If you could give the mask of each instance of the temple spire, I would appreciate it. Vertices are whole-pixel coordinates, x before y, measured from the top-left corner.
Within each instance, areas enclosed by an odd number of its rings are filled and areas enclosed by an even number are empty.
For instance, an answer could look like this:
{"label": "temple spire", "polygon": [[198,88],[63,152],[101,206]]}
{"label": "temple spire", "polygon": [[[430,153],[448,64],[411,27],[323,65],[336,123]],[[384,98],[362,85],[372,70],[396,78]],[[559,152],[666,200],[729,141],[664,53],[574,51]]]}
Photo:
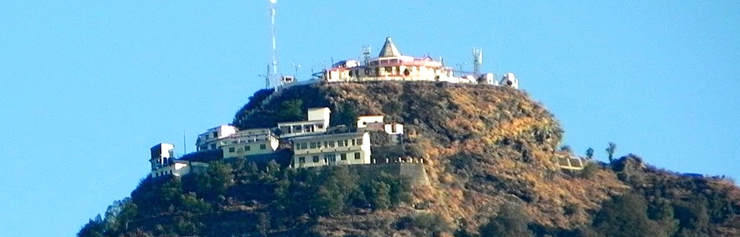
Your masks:
{"label": "temple spire", "polygon": [[387,37],[385,43],[382,48],[380,52],[378,57],[392,57],[401,56],[401,54],[397,48],[392,41],[390,37]]}

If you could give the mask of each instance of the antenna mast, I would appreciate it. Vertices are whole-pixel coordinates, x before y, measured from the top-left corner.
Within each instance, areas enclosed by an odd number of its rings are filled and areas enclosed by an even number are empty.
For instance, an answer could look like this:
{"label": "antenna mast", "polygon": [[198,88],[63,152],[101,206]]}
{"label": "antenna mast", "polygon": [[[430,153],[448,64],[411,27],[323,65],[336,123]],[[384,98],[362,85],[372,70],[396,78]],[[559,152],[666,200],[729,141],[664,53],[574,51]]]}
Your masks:
{"label": "antenna mast", "polygon": [[364,45],[362,51],[364,61],[364,65],[365,63],[366,67],[369,63],[371,51],[371,46],[369,45]]}
{"label": "antenna mast", "polygon": [[473,58],[474,70],[474,74],[475,78],[478,78],[479,77],[481,73],[482,57],[482,49],[478,48],[473,48]]}
{"label": "antenna mast", "polygon": [[[276,35],[276,30],[275,17],[276,13],[275,6],[278,0],[270,0],[270,12],[271,24],[272,54],[271,71],[269,74],[268,83],[277,81],[278,70],[277,69],[277,58]],[[268,86],[269,88],[269,83]]]}

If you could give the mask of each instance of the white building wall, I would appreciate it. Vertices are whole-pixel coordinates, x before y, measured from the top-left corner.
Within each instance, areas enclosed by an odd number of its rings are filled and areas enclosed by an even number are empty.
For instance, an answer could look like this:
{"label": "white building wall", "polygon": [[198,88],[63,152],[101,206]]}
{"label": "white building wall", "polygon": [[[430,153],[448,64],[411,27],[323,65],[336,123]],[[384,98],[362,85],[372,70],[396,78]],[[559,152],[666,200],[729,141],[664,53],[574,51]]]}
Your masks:
{"label": "white building wall", "polygon": [[402,134],[404,133],[402,124],[398,124],[394,123],[395,124],[385,124],[384,127],[385,132],[392,135]]}
{"label": "white building wall", "polygon": [[359,116],[357,120],[357,128],[363,128],[367,127],[367,124],[374,123],[383,123],[384,121],[384,116],[382,115],[378,115],[374,116]]}
{"label": "white building wall", "polygon": [[175,176],[179,176],[179,177],[187,175],[193,172],[198,168],[202,169],[208,167],[208,164],[203,162],[176,161],[168,165],[152,171],[149,176],[153,178],[171,175]]}
{"label": "white building wall", "polygon": [[513,73],[506,73],[503,78],[500,84],[502,86],[506,86],[511,87],[517,89],[519,88],[519,82],[516,78]]}
{"label": "white building wall", "polygon": [[323,120],[324,122],[324,127],[328,127],[329,126],[331,110],[327,107],[323,107],[321,108],[309,108],[307,112],[308,116],[308,121],[314,121]]}
{"label": "white building wall", "polygon": [[237,128],[229,125],[220,125],[220,126],[209,129],[206,132],[199,135],[197,140],[196,145],[198,151],[207,150],[218,149],[213,145],[220,140],[236,134],[238,130]]}
{"label": "white building wall", "polygon": [[294,140],[294,153],[292,166],[296,168],[315,167],[319,166],[332,165],[368,164],[371,162],[370,139],[369,133],[363,133],[362,135],[354,136],[319,136],[308,139],[298,139]]}
{"label": "white building wall", "polygon": [[223,158],[230,158],[243,157],[253,155],[269,154],[275,152],[279,144],[279,142],[277,138],[271,136],[267,138],[259,140],[255,140],[247,142],[240,142],[228,144],[221,147],[223,154]]}

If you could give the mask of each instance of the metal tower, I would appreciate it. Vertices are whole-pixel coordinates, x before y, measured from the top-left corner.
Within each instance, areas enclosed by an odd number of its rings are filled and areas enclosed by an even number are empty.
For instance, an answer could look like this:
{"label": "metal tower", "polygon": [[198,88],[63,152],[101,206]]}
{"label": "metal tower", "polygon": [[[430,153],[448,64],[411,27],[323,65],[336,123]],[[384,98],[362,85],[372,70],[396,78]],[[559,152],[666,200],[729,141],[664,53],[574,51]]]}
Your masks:
{"label": "metal tower", "polygon": [[275,7],[278,0],[270,0],[270,12],[269,10],[271,21],[271,29],[272,49],[271,47],[272,52],[271,71],[269,72],[269,76],[268,83],[276,83],[273,85],[277,85],[278,75],[277,63],[278,64],[277,58],[276,35],[276,27],[275,18],[276,12]]}
{"label": "metal tower", "polygon": [[370,60],[371,48],[371,46],[370,45],[366,45],[362,47],[362,52],[364,63],[364,65],[368,65]]}

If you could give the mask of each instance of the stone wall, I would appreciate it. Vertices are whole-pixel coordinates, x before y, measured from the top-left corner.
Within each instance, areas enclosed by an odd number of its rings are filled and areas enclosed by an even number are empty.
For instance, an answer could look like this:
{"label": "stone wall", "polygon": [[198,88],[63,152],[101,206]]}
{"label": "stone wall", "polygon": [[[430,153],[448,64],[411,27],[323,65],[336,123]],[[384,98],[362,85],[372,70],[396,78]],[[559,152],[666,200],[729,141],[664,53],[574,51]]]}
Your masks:
{"label": "stone wall", "polygon": [[376,177],[382,173],[386,173],[394,176],[398,176],[409,179],[412,185],[429,185],[429,181],[426,173],[424,169],[424,164],[420,163],[406,163],[401,162],[397,163],[383,163],[373,164],[353,165],[349,165],[350,170],[358,173],[362,177]]}

